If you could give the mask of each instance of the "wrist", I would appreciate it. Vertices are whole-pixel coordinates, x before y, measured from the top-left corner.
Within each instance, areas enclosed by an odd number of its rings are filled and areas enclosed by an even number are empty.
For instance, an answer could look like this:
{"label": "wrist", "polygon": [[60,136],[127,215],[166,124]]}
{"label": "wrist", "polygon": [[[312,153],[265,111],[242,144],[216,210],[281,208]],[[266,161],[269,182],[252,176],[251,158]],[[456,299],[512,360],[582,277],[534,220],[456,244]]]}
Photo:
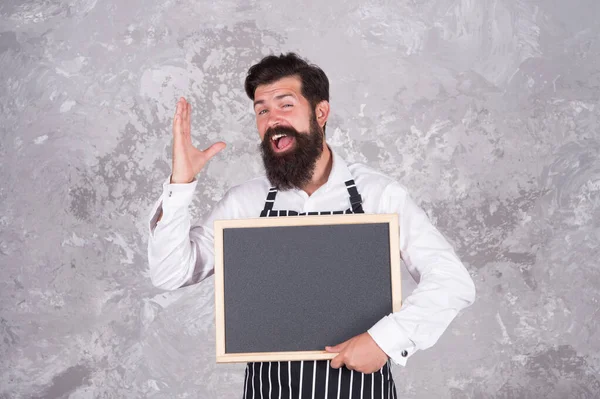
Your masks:
{"label": "wrist", "polygon": [[169,184],[188,184],[193,182],[194,180],[194,178],[188,179],[173,178],[173,176],[172,174],[169,180]]}

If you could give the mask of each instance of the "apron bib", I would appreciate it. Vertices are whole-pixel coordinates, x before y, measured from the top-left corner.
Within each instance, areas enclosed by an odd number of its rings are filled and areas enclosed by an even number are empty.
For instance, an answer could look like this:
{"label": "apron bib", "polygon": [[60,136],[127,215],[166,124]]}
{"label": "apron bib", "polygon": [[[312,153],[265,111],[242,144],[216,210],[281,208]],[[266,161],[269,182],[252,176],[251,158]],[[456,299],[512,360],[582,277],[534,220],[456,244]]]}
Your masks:
{"label": "apron bib", "polygon": [[[367,399],[397,399],[396,391],[390,368],[389,360],[380,370],[370,374],[366,374],[348,369],[344,366],[339,369],[331,368],[329,360],[325,361],[315,361],[248,362],[246,369],[243,395],[243,399],[350,399],[354,398]],[[329,211],[301,213],[290,210],[272,210],[278,190],[274,188],[270,189],[266,199],[264,208],[259,217],[275,217],[364,213],[362,206],[362,199],[357,190],[354,180],[344,182],[348,191],[351,207],[343,211]]]}

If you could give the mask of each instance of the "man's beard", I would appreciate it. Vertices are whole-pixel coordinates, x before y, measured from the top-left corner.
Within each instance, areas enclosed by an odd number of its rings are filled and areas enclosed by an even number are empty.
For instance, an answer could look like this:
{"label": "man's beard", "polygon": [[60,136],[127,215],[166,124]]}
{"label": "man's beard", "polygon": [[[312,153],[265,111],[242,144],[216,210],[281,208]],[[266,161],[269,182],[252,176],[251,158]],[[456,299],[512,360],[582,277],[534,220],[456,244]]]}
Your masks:
{"label": "man's beard", "polygon": [[[302,188],[311,181],[317,161],[320,157],[323,150],[323,132],[316,119],[314,112],[310,121],[310,131],[307,133],[300,133],[295,129],[291,127],[278,127],[270,128],[266,131],[262,142],[260,146],[264,166],[269,180],[272,185],[280,190],[287,190],[295,188]],[[283,134],[294,138],[293,148],[285,152],[280,154],[273,151],[271,138],[277,134]]]}

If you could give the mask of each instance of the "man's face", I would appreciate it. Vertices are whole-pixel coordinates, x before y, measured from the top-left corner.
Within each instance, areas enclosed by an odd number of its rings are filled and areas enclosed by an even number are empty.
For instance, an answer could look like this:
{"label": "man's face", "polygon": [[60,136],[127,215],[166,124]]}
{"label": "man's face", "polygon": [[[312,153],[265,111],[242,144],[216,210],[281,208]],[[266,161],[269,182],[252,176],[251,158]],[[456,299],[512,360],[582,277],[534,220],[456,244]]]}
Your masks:
{"label": "man's face", "polygon": [[316,164],[323,150],[323,131],[316,119],[315,113],[310,104],[301,94],[301,81],[294,77],[287,77],[270,84],[258,86],[255,92],[255,100],[254,105],[258,129],[261,140],[261,151],[267,175],[272,184],[282,190],[294,188],[301,188],[311,180]]}
{"label": "man's face", "polygon": [[[258,86],[255,91],[254,110],[255,109],[257,128],[262,141],[266,132],[270,127],[277,126],[292,127],[299,132],[307,132],[309,129],[309,117],[311,114],[311,107],[309,101],[301,94],[301,80],[297,77],[286,77],[272,83]],[[273,148],[277,153],[277,147]]]}

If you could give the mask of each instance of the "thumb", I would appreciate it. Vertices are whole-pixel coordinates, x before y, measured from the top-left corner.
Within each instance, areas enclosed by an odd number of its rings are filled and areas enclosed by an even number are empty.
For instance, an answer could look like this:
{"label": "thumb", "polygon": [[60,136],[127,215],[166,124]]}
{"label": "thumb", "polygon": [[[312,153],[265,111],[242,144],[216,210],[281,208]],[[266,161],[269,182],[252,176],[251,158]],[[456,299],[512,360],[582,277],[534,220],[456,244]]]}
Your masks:
{"label": "thumb", "polygon": [[326,346],[325,349],[327,352],[338,353],[342,351],[346,346],[348,342],[349,341],[347,341],[340,344],[333,346]]}
{"label": "thumb", "polygon": [[226,147],[226,144],[223,142],[218,142],[208,147],[204,152],[207,158],[207,160],[209,160]]}

